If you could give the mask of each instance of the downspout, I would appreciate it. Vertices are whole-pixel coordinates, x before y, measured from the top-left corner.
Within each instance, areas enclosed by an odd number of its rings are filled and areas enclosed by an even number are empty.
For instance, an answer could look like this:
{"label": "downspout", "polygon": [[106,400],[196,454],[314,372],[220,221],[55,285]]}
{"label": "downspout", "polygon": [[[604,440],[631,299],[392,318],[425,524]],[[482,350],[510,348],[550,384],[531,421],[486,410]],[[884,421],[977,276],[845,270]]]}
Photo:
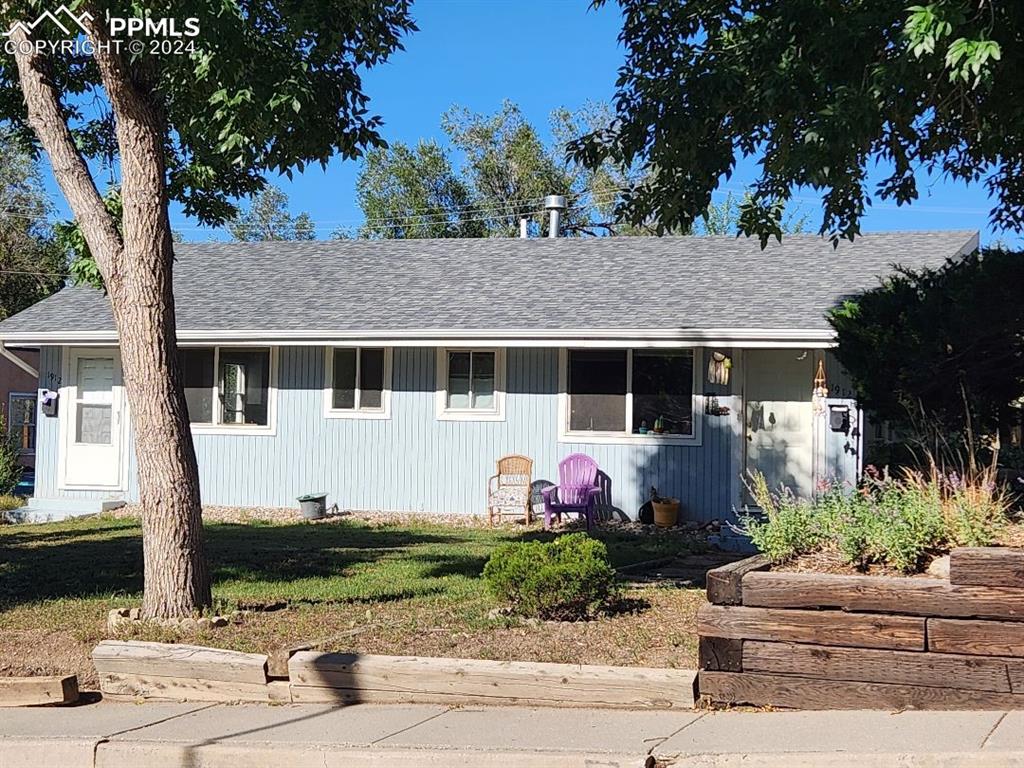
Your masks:
{"label": "downspout", "polygon": [[0,343],[0,354],[9,361],[25,372],[38,380],[39,376],[38,370],[8,349],[5,343]]}

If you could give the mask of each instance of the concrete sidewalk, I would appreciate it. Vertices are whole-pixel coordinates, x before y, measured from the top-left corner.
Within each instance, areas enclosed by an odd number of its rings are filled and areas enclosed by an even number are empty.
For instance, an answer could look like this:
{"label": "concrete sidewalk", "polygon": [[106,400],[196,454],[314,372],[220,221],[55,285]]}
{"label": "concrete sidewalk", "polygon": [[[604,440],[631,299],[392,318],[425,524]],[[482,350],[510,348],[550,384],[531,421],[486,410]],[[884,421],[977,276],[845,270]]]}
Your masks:
{"label": "concrete sidewalk", "polygon": [[135,768],[155,766],[187,766],[198,768],[354,768],[386,766],[556,768],[637,768],[650,765],[753,768],[828,768],[835,766],[879,767],[1024,766],[1024,712],[990,712],[629,712],[608,710],[362,705],[340,708],[323,705],[116,704],[102,703],[77,707],[0,710],[0,768]]}

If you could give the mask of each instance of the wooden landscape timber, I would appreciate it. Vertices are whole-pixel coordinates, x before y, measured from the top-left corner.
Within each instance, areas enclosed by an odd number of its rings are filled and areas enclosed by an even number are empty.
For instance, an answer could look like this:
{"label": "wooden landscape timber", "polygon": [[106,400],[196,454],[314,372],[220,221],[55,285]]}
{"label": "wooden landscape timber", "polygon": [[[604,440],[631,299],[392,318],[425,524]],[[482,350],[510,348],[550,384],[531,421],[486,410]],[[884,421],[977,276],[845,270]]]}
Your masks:
{"label": "wooden landscape timber", "polygon": [[472,659],[368,655],[295,651],[287,661],[287,680],[267,677],[267,656],[195,646],[134,642],[103,641],[92,651],[104,696],[119,699],[336,703],[384,702],[399,703],[514,704],[566,707],[599,707],[633,709],[691,709],[694,703],[696,673],[685,670],[496,661]]}
{"label": "wooden landscape timber", "polygon": [[126,699],[135,698],[186,701],[280,701],[281,693],[270,686],[267,674],[267,659],[265,655],[188,645],[106,640],[94,648],[92,657],[100,682],[101,691],[106,697]]}
{"label": "wooden landscape timber", "polygon": [[706,586],[708,599],[711,603],[725,605],[741,605],[741,583],[744,576],[748,573],[766,570],[770,567],[769,561],[761,555],[755,555],[708,571],[706,578]]}
{"label": "wooden landscape timber", "polygon": [[999,548],[965,548],[952,551],[950,579],[923,577],[878,577],[770,571],[759,558],[732,564],[725,574],[708,573],[708,597],[711,603],[698,612],[700,695],[713,703],[817,709],[1016,709],[1024,707],[1024,551]]}
{"label": "wooden landscape timber", "polygon": [[1002,586],[1024,589],[1024,550],[1001,547],[968,547],[955,549],[950,555],[950,583],[959,585]]}
{"label": "wooden landscape timber", "polygon": [[5,677],[0,677],[0,707],[12,707],[69,704],[76,702],[79,696],[77,675],[63,676]]}
{"label": "wooden landscape timber", "polygon": [[637,668],[446,658],[434,658],[298,652],[290,657],[288,667],[293,702],[400,702],[486,704],[643,709],[688,709],[693,707],[694,672],[672,669]]}
{"label": "wooden landscape timber", "polygon": [[743,640],[751,639],[769,641],[816,643],[832,645],[924,651],[925,647],[925,619],[918,617],[893,616],[877,614],[791,610],[705,605],[698,610],[698,635]]}

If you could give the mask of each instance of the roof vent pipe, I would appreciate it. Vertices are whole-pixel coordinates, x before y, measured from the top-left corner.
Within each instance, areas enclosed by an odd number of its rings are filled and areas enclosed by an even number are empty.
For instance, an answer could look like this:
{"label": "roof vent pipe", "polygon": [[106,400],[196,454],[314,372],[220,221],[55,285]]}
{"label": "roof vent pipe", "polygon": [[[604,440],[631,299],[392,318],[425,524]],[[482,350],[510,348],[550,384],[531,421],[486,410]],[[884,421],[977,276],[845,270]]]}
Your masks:
{"label": "roof vent pipe", "polygon": [[553,238],[559,237],[560,222],[561,214],[566,208],[566,198],[561,195],[550,195],[544,198],[544,209],[549,212],[550,219],[548,237]]}
{"label": "roof vent pipe", "polygon": [[528,217],[520,217],[519,222],[519,237],[522,239],[526,239],[529,237],[528,230]]}

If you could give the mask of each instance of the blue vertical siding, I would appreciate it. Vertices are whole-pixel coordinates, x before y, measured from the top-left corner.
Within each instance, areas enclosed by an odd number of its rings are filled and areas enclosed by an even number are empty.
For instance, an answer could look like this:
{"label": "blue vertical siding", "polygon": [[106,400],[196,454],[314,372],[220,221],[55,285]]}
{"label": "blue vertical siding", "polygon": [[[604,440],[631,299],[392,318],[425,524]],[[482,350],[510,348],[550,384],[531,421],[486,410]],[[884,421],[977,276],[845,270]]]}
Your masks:
{"label": "blue vertical siding", "polygon": [[[438,421],[435,414],[435,348],[398,348],[394,349],[390,420],[330,419],[323,415],[324,347],[283,347],[279,350],[276,431],[275,435],[194,435],[203,499],[206,504],[250,506],[295,506],[295,497],[311,491],[324,491],[343,508],[485,514],[486,479],[493,473],[495,460],[506,453],[523,453],[534,458],[536,479],[557,480],[557,462],[573,451],[592,455],[612,480],[613,504],[633,517],[653,484],[662,494],[680,497],[686,519],[705,521],[729,516],[735,504],[736,479],[741,472],[742,406],[735,380],[730,387],[703,385],[702,393],[718,395],[720,404],[732,408],[728,416],[699,415],[703,426],[700,446],[571,443],[558,441],[558,349],[516,348],[507,349],[505,422]],[[107,492],[58,490],[58,420],[40,417],[37,459],[37,497],[91,498],[111,496]],[[41,350],[41,386],[49,386],[48,375],[60,376],[61,349],[54,347]],[[127,450],[129,484],[126,497],[137,499],[135,462],[129,439]]]}

